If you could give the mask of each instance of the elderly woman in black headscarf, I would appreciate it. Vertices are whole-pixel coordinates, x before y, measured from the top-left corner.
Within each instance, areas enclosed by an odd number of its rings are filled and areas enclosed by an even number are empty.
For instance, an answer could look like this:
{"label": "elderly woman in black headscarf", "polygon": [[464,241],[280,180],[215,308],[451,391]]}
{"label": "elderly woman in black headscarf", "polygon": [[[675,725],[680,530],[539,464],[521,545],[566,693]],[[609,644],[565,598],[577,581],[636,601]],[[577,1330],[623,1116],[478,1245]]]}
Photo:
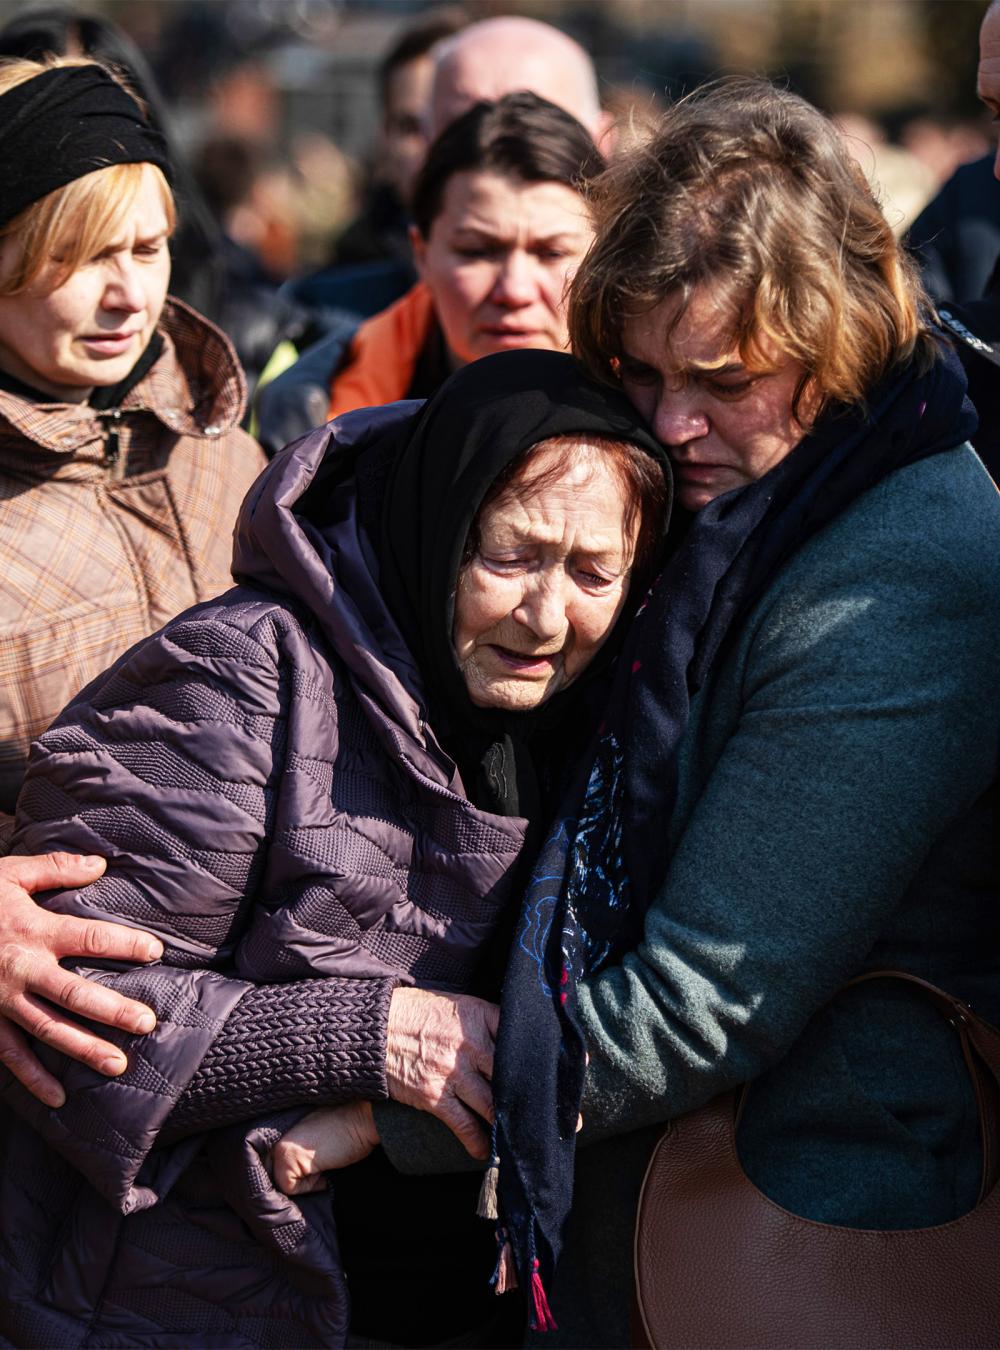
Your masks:
{"label": "elderly woman in black headscarf", "polygon": [[[14,1341],[77,1343],[113,1325],[117,1335],[185,1336],[219,1345],[339,1345],[350,1317],[329,1195],[281,1196],[264,1168],[272,1148],[307,1107],[391,1097],[440,1115],[474,1152],[484,1155],[496,998],[525,838],[564,775],[566,754],[592,721],[596,676],[612,657],[660,535],[667,495],[664,455],[623,398],[592,385],[565,355],[524,351],[490,358],[460,371],[423,410],[411,403],[347,415],[281,455],[249,495],[236,534],[237,589],[183,614],[92,683],[37,743],[18,807],[17,850],[66,848],[108,856],[108,874],[85,890],[56,893],[46,902],[57,911],[141,925],[165,943],[162,965],[92,976],[155,1007],[159,1026],[147,1037],[118,1036],[130,1065],[113,1081],[45,1051],[68,1096],[64,1108],[47,1112],[16,1083],[4,1087],[0,1200],[7,1226],[0,1333]],[[491,1319],[492,1232],[475,1218],[476,1179],[402,1185],[375,1159],[337,1186],[356,1331],[433,1344]],[[417,1217],[421,1237],[388,1217],[397,1210]]]}

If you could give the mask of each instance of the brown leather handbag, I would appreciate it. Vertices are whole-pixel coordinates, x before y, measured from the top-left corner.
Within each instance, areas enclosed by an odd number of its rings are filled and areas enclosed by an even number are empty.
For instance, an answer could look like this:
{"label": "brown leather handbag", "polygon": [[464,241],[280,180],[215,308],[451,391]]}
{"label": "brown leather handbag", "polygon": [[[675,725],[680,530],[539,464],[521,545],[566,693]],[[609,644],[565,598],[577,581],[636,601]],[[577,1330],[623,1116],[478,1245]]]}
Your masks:
{"label": "brown leather handbag", "polygon": [[670,1124],[656,1145],[642,1186],[635,1238],[635,1301],[632,1344],[657,1350],[805,1350],[812,1346],[842,1350],[968,1350],[1000,1347],[1000,1187],[995,1187],[999,1130],[1000,1033],[943,990],[902,972],[883,971],[860,977],[850,985],[876,978],[898,978],[918,987],[957,1030],[976,1091],[983,1139],[983,1180],[977,1208],[954,1221],[929,1228],[887,1231],[846,1228],[819,1223],[794,1215],[765,1197],[744,1174],[736,1149],[736,1131],[743,1092],[726,1094]]}

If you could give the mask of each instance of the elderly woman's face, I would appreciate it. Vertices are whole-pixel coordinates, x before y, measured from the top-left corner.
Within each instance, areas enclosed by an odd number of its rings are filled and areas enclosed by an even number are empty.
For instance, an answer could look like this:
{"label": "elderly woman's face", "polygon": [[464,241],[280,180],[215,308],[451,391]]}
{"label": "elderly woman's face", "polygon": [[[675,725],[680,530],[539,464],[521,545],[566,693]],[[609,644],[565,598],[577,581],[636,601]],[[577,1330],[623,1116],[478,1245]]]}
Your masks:
{"label": "elderly woman's face", "polygon": [[[624,535],[625,494],[621,483],[602,455],[587,452],[558,479],[538,487],[514,485],[480,513],[478,550],[461,573],[456,597],[453,645],[472,702],[478,706],[520,711],[534,708],[573,682],[594,658],[613,627],[627,595],[632,544]],[[532,462],[532,472],[542,474],[556,452],[542,450]]]}
{"label": "elderly woman's face", "polygon": [[[83,402],[95,387],[114,385],[127,376],[151,338],[163,306],[169,280],[168,224],[159,183],[147,165],[140,190],[131,211],[107,249],[75,270],[64,283],[49,292],[43,276],[22,293],[0,298],[0,367],[37,390],[63,402]],[[0,247],[0,276],[17,261],[9,252],[19,246],[13,239]]]}
{"label": "elderly woman's face", "polygon": [[[671,455],[678,503],[695,512],[721,494],[756,481],[782,460],[803,436],[805,429],[792,414],[793,397],[804,368],[800,363],[777,352],[767,354],[770,368],[764,373],[748,370],[729,340],[725,318],[708,288],[696,289],[683,316],[667,337],[676,304],[671,298],[625,323],[620,371],[623,389]],[[799,409],[806,426],[815,411],[816,401],[807,390]]]}
{"label": "elderly woman's face", "polygon": [[429,288],[449,351],[457,362],[464,364],[487,355],[517,347],[561,351],[568,347],[566,304],[568,283],[590,245],[594,229],[581,196],[562,182],[526,182],[485,171],[465,171],[454,174],[445,185],[441,209],[431,226],[427,240],[414,231],[414,255],[422,279]]}

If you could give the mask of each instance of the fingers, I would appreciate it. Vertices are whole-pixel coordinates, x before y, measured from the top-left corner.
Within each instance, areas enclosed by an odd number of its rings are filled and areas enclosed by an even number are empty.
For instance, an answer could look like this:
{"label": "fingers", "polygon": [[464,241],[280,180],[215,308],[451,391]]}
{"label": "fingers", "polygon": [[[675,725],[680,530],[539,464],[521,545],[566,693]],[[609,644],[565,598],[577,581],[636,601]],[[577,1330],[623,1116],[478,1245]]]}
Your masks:
{"label": "fingers", "polygon": [[304,1176],[291,1184],[287,1189],[279,1187],[286,1194],[290,1196],[308,1194],[327,1190],[327,1180],[323,1173]]}
{"label": "fingers", "polygon": [[276,1188],[286,1195],[302,1194],[325,1187],[322,1172],[316,1170],[315,1150],[287,1136],[274,1147],[271,1154],[272,1172]]}
{"label": "fingers", "polygon": [[403,987],[392,994],[386,1050],[386,1082],[390,1097],[436,1115],[453,1131],[474,1158],[488,1156],[488,1140],[481,1121],[493,1122],[492,1079],[495,1032],[500,1018],[497,1007],[473,996],[453,995]]}
{"label": "fingers", "polygon": [[452,1131],[469,1154],[477,1160],[487,1160],[490,1155],[490,1143],[489,1138],[478,1117],[456,1098],[448,1098],[441,1101],[433,1113]]}
{"label": "fingers", "polygon": [[498,1032],[500,1017],[500,1009],[499,1005],[487,1002],[482,1002],[482,1011],[489,1035],[492,1042],[495,1043]]}
{"label": "fingers", "polygon": [[46,1106],[57,1109],[65,1103],[65,1093],[59,1083],[44,1067],[29,1049],[24,1039],[14,1025],[0,1017],[0,1063],[34,1096]]}
{"label": "fingers", "polygon": [[495,1045],[492,1040],[487,1043],[474,1044],[471,1048],[474,1064],[477,1071],[488,1083],[492,1083],[495,1049]]}
{"label": "fingers", "polygon": [[101,877],[106,865],[101,857],[55,852],[36,856],[10,856],[0,859],[0,897],[4,929],[0,946],[0,1061],[26,1088],[47,1105],[58,1108],[66,1099],[61,1086],[30,1050],[18,1027],[55,1049],[106,1076],[119,1076],[128,1065],[121,1049],[64,1016],[62,1011],[133,1034],[145,1034],[157,1024],[153,1010],[60,967],[59,958],[67,956],[143,962],[162,956],[162,943],[152,935],[112,923],[48,913],[27,897],[36,892],[85,886]]}
{"label": "fingers", "polygon": [[109,960],[146,962],[159,959],[163,953],[163,943],[151,934],[120,924],[98,920],[87,920],[69,916],[51,915],[54,951],[59,957],[74,956]]}
{"label": "fingers", "polygon": [[352,1165],[366,1157],[380,1142],[370,1102],[357,1101],[330,1108],[322,1108],[307,1115],[287,1132],[272,1151],[272,1174],[278,1188],[288,1195],[308,1193],[326,1188],[321,1176],[324,1172]]}
{"label": "fingers", "polygon": [[0,860],[0,878],[21,886],[30,893],[52,889],[65,889],[88,885],[102,875],[106,866],[104,859],[94,855],[81,855],[62,852],[54,852],[46,854],[29,856],[9,856]]}
{"label": "fingers", "polygon": [[475,1017],[462,1017],[462,1023],[468,1048],[476,1070],[485,1077],[488,1082],[492,1080],[496,1038],[499,1024],[500,1010],[497,1005],[477,999],[468,999],[466,1006],[474,1009]]}
{"label": "fingers", "polygon": [[465,1105],[482,1118],[492,1124],[494,1117],[494,1108],[490,1081],[476,1073],[465,1073],[455,1079],[452,1088],[454,1095]]}
{"label": "fingers", "polygon": [[98,983],[86,979],[56,965],[37,969],[29,991],[83,1018],[117,1028],[130,1034],[146,1034],[156,1027],[156,1015],[150,1008]]}
{"label": "fingers", "polygon": [[61,1015],[56,1009],[31,995],[24,995],[13,1002],[7,1010],[9,1017],[39,1040],[75,1060],[108,1077],[119,1076],[127,1067],[126,1056],[119,1047],[96,1036]]}

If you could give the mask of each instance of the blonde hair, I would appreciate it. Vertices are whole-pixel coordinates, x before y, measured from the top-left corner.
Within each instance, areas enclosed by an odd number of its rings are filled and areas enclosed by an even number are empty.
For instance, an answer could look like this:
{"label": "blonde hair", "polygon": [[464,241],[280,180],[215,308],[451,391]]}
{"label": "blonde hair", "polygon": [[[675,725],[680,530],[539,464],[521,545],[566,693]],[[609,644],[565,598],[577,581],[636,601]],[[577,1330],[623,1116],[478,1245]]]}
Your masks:
{"label": "blonde hair", "polygon": [[[56,289],[81,265],[107,248],[113,241],[138,197],[146,170],[153,174],[159,188],[170,233],[176,225],[176,211],[170,188],[161,170],[153,164],[113,164],[75,179],[28,206],[0,230],[0,246],[13,243],[19,246],[17,258],[0,281],[0,297],[20,293],[42,277],[47,288]],[[19,58],[0,61],[0,96],[51,68],[99,64],[83,58],[51,57],[39,62]],[[142,108],[143,104],[115,72],[110,72]]]}
{"label": "blonde hair", "polygon": [[679,322],[696,288],[708,285],[731,323],[730,337],[749,368],[766,369],[768,349],[799,360],[805,370],[792,404],[796,416],[807,386],[824,398],[860,405],[876,380],[891,367],[914,356],[925,366],[933,361],[933,342],[921,315],[929,309],[914,266],[900,248],[870,188],[834,126],[805,100],[758,80],[730,80],[700,90],[665,111],[652,137],[617,159],[592,190],[598,228],[595,243],[578,270],[570,293],[569,322],[573,351],[597,378],[614,379],[626,321],[667,299],[678,300],[672,323]]}

